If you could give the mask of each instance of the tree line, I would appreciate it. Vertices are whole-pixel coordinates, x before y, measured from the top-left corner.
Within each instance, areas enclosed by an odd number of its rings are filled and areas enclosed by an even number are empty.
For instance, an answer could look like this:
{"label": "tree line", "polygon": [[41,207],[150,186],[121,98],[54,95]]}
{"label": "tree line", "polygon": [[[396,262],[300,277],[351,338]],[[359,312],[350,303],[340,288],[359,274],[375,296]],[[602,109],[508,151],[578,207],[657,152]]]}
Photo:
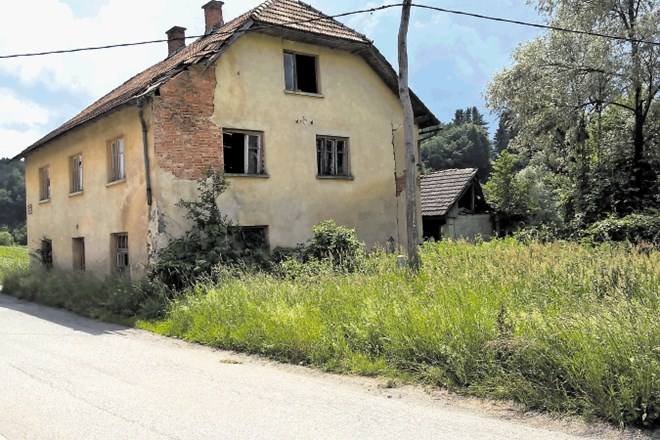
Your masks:
{"label": "tree line", "polygon": [[0,159],[0,245],[17,244],[27,244],[26,226],[25,195],[24,163],[20,161],[14,161],[12,162],[8,159]]}
{"label": "tree line", "polygon": [[572,235],[608,218],[624,218],[633,214],[645,214],[657,217],[660,206],[660,110],[660,2],[656,0],[535,0],[535,7],[551,26],[585,32],[575,33],[552,30],[518,47],[512,54],[513,65],[496,74],[488,86],[487,106],[499,116],[500,121],[493,140],[488,142],[478,111],[476,120],[471,109],[457,111],[454,119],[440,134],[422,143],[422,159],[426,170],[460,167],[478,167],[489,199],[503,216],[519,225],[547,225],[567,235]]}

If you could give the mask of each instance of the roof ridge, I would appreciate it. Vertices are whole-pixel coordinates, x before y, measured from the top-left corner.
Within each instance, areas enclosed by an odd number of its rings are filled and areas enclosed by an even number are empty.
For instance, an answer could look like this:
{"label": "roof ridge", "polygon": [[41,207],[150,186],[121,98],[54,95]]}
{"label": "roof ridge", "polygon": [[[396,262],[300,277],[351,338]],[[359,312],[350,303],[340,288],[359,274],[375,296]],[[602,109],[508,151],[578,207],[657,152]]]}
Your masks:
{"label": "roof ridge", "polygon": [[281,0],[266,0],[252,9],[250,13],[251,18],[255,19],[254,15],[264,12],[262,11],[267,8],[272,6],[272,5]]}
{"label": "roof ridge", "polygon": [[[379,75],[392,91],[396,93],[396,73],[368,38],[319,10],[299,0],[265,0],[260,4],[236,17],[209,33],[200,37],[172,55],[157,62],[131,77],[96,100],[65,122],[19,153],[15,158],[21,158],[43,145],[74,129],[83,125],[121,106],[128,105],[158,87],[189,66],[204,62],[211,63],[219,57],[225,46],[234,43],[234,36],[243,34],[254,23],[276,28],[281,32],[292,31],[296,33],[320,36],[366,47],[370,52],[361,56]],[[419,99],[411,92],[414,103],[425,118],[435,118]]]}
{"label": "roof ridge", "polygon": [[346,30],[354,33],[373,44],[373,42],[366,35],[356,31],[356,30],[344,24],[332,17],[315,8],[309,4],[299,0],[292,0],[297,2],[303,6],[313,11],[334,22]]}

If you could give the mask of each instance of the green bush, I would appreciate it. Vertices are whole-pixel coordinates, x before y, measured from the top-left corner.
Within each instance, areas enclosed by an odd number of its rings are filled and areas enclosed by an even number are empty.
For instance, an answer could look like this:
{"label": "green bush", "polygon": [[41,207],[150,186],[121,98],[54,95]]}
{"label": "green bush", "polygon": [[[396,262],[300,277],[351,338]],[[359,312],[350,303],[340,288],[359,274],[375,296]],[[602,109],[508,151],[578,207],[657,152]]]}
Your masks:
{"label": "green bush", "polygon": [[634,244],[645,242],[660,246],[660,212],[646,214],[632,214],[622,218],[611,217],[596,223],[589,227],[585,232],[586,237],[596,242],[615,241],[627,241]]}
{"label": "green bush", "polygon": [[359,267],[363,258],[363,254],[364,244],[359,241],[353,229],[336,225],[333,220],[328,220],[316,225],[313,229],[313,235],[308,244],[304,252],[304,260],[330,261],[336,268],[349,271],[353,271]]}
{"label": "green bush", "polygon": [[11,233],[14,239],[14,242],[19,245],[27,245],[27,229],[25,224],[12,230]]}
{"label": "green bush", "polygon": [[14,239],[11,233],[6,230],[1,230],[0,233],[0,246],[13,246],[14,244]]}
{"label": "green bush", "polygon": [[206,177],[197,181],[198,199],[194,201],[181,200],[177,206],[186,209],[186,218],[192,221],[192,228],[179,238],[171,240],[166,248],[160,252],[158,260],[151,268],[150,277],[176,289],[181,289],[193,285],[200,280],[212,275],[214,267],[221,265],[236,265],[242,267],[269,267],[272,258],[265,247],[265,238],[253,230],[244,229],[230,221],[219,209],[217,199],[229,186],[222,173],[210,168]]}
{"label": "green bush", "polygon": [[50,306],[63,308],[87,317],[113,320],[117,318],[124,319],[142,318],[149,319],[162,317],[170,302],[177,294],[158,281],[142,280],[133,282],[124,277],[114,276],[100,278],[85,272],[74,272],[33,270],[31,271],[15,271],[6,276],[3,283],[3,292],[19,298]]}

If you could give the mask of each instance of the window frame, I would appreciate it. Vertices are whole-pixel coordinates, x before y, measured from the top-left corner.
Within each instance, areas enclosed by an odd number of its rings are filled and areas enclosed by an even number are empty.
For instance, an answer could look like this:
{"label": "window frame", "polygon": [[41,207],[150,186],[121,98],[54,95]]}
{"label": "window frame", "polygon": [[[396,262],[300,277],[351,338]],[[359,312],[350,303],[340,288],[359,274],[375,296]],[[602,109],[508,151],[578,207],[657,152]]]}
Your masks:
{"label": "window frame", "polygon": [[82,193],[84,189],[83,180],[83,168],[82,153],[74,155],[69,158],[70,176],[70,194],[77,194]]}
{"label": "window frame", "polygon": [[[225,175],[230,176],[245,176],[268,177],[265,167],[264,138],[264,131],[223,128],[223,170]],[[225,148],[224,135],[235,134],[233,133],[244,135],[243,150],[243,164],[244,172],[227,172],[225,166],[226,166],[224,150]],[[250,173],[250,137],[257,137],[258,141],[257,152],[257,173]]]}
{"label": "window frame", "polygon": [[[353,179],[351,168],[350,151],[350,140],[348,137],[324,135],[316,135],[317,178]],[[339,142],[343,142],[343,159],[342,161],[343,173],[337,173],[338,165],[338,146]],[[332,143],[330,171],[326,172],[327,167],[328,149],[328,142]]]}
{"label": "window frame", "polygon": [[108,173],[108,183],[113,183],[123,181],[126,179],[126,155],[125,140],[123,136],[114,139],[108,143],[108,152],[109,162]]}
{"label": "window frame", "polygon": [[[300,52],[289,50],[284,50],[283,53],[284,80],[285,84],[285,92],[288,93],[317,96],[321,96],[322,92],[320,72],[320,60],[319,55]],[[299,86],[297,60],[298,56],[313,58],[314,62],[316,92],[302,91]],[[287,79],[287,56],[292,56],[292,75],[293,73],[292,82],[293,80],[292,88],[289,88],[289,82]]]}
{"label": "window frame", "polygon": [[[123,276],[130,277],[130,259],[128,235],[129,234],[126,232],[112,234],[112,254],[114,258],[113,269],[113,273]],[[119,246],[125,243],[125,247],[121,247]],[[121,258],[121,264],[119,263]]]}
{"label": "window frame", "polygon": [[39,202],[45,202],[50,201],[51,197],[50,166],[39,168]]}

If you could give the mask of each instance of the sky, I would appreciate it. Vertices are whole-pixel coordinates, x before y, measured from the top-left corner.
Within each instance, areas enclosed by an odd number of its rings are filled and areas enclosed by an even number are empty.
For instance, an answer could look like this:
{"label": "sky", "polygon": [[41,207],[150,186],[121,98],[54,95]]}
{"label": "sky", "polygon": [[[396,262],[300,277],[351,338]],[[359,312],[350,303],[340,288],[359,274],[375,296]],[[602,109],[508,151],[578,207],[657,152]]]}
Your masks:
{"label": "sky", "polygon": [[[134,75],[166,57],[168,45],[164,42],[146,46],[15,59],[0,59],[0,157],[12,157],[78,113],[87,106]],[[476,105],[488,118],[491,136],[496,128],[496,117],[486,110],[484,96],[487,85],[494,74],[511,64],[511,54],[517,46],[539,35],[538,29],[425,10],[413,9],[409,34],[410,86],[442,122],[450,121],[456,109]],[[203,5],[207,0],[33,0],[29,2],[12,2],[11,7],[4,8],[0,21],[0,55],[34,52],[163,39],[167,30],[176,25],[186,27],[188,35],[201,35],[204,30]],[[393,8],[382,11],[342,18],[341,22],[368,36],[396,69],[397,63],[397,37],[401,9]],[[543,21],[525,0],[415,0],[421,4],[537,23]],[[309,4],[329,15],[400,2],[395,0],[305,0]],[[226,22],[258,4],[263,0],[225,0],[224,15]]]}

